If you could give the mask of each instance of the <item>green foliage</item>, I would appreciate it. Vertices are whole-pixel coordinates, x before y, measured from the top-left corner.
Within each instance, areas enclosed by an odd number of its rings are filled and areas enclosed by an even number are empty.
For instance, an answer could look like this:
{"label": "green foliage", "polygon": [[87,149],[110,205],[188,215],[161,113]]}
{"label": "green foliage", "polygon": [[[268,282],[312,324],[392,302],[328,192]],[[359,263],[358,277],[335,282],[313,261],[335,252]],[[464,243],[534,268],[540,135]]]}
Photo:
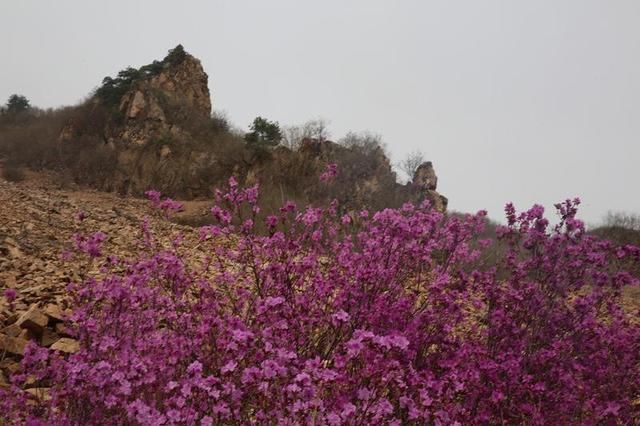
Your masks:
{"label": "green foliage", "polygon": [[170,49],[166,57],[164,58],[163,63],[174,65],[181,63],[185,58],[187,54],[182,45],[178,44],[174,49]]}
{"label": "green foliage", "polygon": [[261,117],[256,117],[250,127],[251,131],[245,135],[245,140],[250,144],[258,146],[275,146],[279,144],[282,139],[282,134],[278,123],[271,121]]}
{"label": "green foliage", "polygon": [[122,97],[129,88],[132,82],[132,81],[119,78],[112,78],[107,76],[103,79],[101,87],[96,90],[96,95],[105,105],[110,106],[117,105]]}
{"label": "green foliage", "polygon": [[16,114],[20,113],[25,112],[31,109],[30,101],[24,96],[16,94],[14,94],[9,97],[7,102],[5,111],[9,114]]}
{"label": "green foliage", "polygon": [[165,58],[161,61],[154,61],[150,64],[144,65],[138,69],[131,67],[126,68],[118,73],[116,79],[108,76],[103,79],[102,84],[96,91],[96,95],[106,106],[113,107],[118,105],[122,97],[131,87],[136,82],[148,77],[159,75],[166,66],[170,66],[177,65],[185,59],[187,54],[182,45],[178,44],[174,49],[170,49]]}
{"label": "green foliage", "polygon": [[144,75],[155,75],[159,74],[162,70],[164,66],[164,62],[155,60],[150,64],[148,64],[143,66],[138,70]]}

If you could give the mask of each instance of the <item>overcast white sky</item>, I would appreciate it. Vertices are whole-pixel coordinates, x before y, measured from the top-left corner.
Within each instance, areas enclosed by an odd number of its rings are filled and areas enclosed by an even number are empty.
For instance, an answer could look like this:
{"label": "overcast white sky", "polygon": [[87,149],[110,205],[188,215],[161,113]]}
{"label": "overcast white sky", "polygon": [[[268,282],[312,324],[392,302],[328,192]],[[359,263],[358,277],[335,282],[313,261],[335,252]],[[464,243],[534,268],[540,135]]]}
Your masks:
{"label": "overcast white sky", "polygon": [[163,57],[167,50],[179,43],[201,60],[210,78],[214,109],[225,111],[233,123],[244,128],[259,114],[284,124],[298,124],[317,117],[328,119],[335,140],[350,130],[379,132],[395,161],[417,148],[433,161],[439,177],[439,190],[449,198],[452,210],[474,211],[485,207],[493,218],[501,218],[504,203],[511,200],[522,209],[537,201],[548,207],[567,197],[583,197],[582,219],[596,223],[610,210],[640,213],[640,0],[432,1],[300,1],[174,1],[0,0],[0,102],[15,92],[24,94],[37,106],[50,107],[77,103],[105,77],[129,65],[139,66]]}

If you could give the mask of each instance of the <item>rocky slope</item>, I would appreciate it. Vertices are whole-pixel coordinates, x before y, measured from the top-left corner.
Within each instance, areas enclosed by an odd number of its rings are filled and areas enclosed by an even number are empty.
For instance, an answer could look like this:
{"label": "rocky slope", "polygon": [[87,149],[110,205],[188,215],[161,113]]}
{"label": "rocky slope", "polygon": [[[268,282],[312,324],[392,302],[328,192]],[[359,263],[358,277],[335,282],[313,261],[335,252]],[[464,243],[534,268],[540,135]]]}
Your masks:
{"label": "rocky slope", "polygon": [[[176,232],[183,234],[189,258],[195,261],[205,254],[199,251],[197,229],[166,221],[151,209],[145,200],[80,188],[71,191],[58,189],[52,184],[55,180],[51,173],[29,173],[25,182],[15,183],[0,179],[0,386],[7,386],[10,375],[14,373],[29,341],[64,352],[74,352],[78,344],[65,329],[65,319],[70,307],[68,285],[99,273],[101,263],[88,263],[86,259],[78,256],[68,258],[62,254],[72,248],[74,235],[102,231],[108,236],[104,244],[105,252],[125,259],[138,253],[140,248],[141,222],[147,217],[158,235],[168,236]],[[436,178],[431,167],[420,168],[414,183],[422,186],[414,191],[433,195],[436,187]],[[186,222],[197,221],[208,212],[209,202],[187,202],[180,219]],[[320,151],[309,154],[310,146],[301,149],[303,154],[322,162],[332,155],[328,150],[345,149],[331,142],[315,146]],[[362,184],[374,188],[382,182],[365,180]],[[384,157],[378,164],[391,169]],[[378,171],[374,176],[387,176],[388,171]],[[35,384],[31,393],[44,392]]]}
{"label": "rocky slope", "polygon": [[[70,282],[77,282],[98,272],[101,264],[95,263],[89,266],[83,258],[63,259],[62,253],[71,248],[74,233],[92,233],[100,230],[106,233],[105,252],[126,258],[137,252],[139,247],[140,224],[144,217],[149,217],[153,228],[165,236],[178,231],[183,233],[187,242],[186,247],[196,247],[197,234],[193,228],[177,225],[155,215],[144,200],[118,197],[114,195],[90,190],[63,191],[52,188],[50,176],[31,174],[27,182],[16,184],[0,179],[0,386],[7,386],[8,376],[15,371],[27,342],[33,341],[40,345],[65,352],[73,352],[78,344],[65,332],[64,319],[69,306],[67,287]],[[85,218],[80,222],[77,215],[82,212]],[[15,292],[15,299],[10,295]]]}

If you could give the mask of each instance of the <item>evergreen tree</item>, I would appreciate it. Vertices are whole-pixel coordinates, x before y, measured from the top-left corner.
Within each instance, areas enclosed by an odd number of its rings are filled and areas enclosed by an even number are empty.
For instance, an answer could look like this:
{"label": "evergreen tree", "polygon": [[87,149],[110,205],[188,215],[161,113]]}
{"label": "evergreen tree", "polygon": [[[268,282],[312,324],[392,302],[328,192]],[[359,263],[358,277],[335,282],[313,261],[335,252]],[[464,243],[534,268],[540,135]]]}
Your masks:
{"label": "evergreen tree", "polygon": [[249,143],[270,146],[275,146],[279,144],[282,139],[282,133],[278,123],[276,122],[270,121],[262,117],[256,117],[250,127],[251,131],[245,135],[245,140]]}
{"label": "evergreen tree", "polygon": [[31,107],[29,100],[24,96],[16,94],[12,94],[9,98],[6,105],[6,113],[16,114],[27,111],[32,108]]}

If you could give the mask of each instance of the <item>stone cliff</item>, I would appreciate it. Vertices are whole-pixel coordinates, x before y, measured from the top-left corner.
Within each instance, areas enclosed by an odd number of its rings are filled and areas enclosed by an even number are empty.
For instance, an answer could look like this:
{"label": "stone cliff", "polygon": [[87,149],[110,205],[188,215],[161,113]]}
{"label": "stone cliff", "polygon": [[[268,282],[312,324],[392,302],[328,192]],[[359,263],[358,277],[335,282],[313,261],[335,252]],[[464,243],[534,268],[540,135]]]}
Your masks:
{"label": "stone cliff", "polygon": [[120,123],[112,127],[111,138],[138,145],[144,145],[155,139],[166,137],[167,134],[186,136],[184,131],[181,127],[181,123],[187,115],[194,115],[204,117],[209,117],[211,113],[211,100],[208,85],[208,76],[205,72],[199,60],[185,52],[183,57],[176,61],[165,64],[160,71],[138,81],[131,85],[130,89],[123,95],[119,104],[119,111],[124,119],[124,126]]}

